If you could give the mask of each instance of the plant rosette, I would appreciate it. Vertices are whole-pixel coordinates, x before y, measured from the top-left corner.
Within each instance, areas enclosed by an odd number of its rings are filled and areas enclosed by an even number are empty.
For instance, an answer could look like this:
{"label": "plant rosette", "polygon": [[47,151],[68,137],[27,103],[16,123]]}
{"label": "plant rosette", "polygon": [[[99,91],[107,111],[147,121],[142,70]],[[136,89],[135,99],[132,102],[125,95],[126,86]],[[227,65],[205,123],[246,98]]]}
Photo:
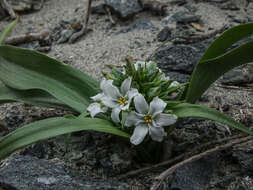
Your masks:
{"label": "plant rosette", "polygon": [[[176,123],[177,117],[167,106],[166,102],[170,101],[169,96],[173,93],[177,93],[184,88],[182,84],[181,86],[178,82],[170,80],[169,77],[165,77],[164,73],[152,62],[141,62],[139,61],[134,64],[129,61],[123,72],[121,72],[115,68],[112,68],[112,74],[104,74],[105,78],[101,81],[100,86],[101,91],[102,92],[90,98],[95,101],[89,105],[87,110],[93,118],[98,114],[105,115],[101,117],[110,118],[119,129],[129,133],[131,135],[130,142],[135,145],[140,145],[146,136],[150,136],[153,141],[161,142],[167,134],[164,129],[164,127],[168,127]],[[174,97],[176,100],[177,96]]]}
{"label": "plant rosette", "polygon": [[57,136],[85,130],[92,130],[107,133],[125,138],[141,153],[139,158],[153,161],[162,156],[161,145],[169,139],[169,135],[181,118],[192,117],[198,117],[212,120],[239,130],[253,136],[252,130],[236,121],[230,117],[218,111],[205,106],[196,104],[196,100],[220,77],[225,73],[236,67],[253,61],[253,41],[246,42],[238,47],[230,49],[233,44],[253,34],[253,23],[238,25],[226,31],[211,44],[195,67],[188,83],[182,84],[172,80],[163,73],[153,61],[146,62],[138,61],[134,64],[128,59],[122,70],[111,67],[111,73],[103,73],[104,77],[100,83],[78,70],[57,60],[35,51],[11,46],[3,45],[4,40],[17,21],[13,21],[3,32],[0,38],[0,103],[21,102],[37,106],[63,109],[72,111],[75,115],[60,117],[49,118],[26,125],[0,138],[0,160],[5,158],[17,150],[39,141]]}

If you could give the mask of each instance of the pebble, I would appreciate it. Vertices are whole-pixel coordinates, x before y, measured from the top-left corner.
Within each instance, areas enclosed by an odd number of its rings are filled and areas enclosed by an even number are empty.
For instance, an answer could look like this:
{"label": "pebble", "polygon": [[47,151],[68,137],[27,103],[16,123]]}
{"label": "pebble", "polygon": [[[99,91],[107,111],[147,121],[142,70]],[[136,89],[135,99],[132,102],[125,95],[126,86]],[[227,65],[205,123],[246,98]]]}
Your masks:
{"label": "pebble", "polygon": [[141,5],[138,0],[130,0],[132,1],[126,0],[104,0],[105,5],[109,7],[121,17],[119,18],[126,19],[143,10],[142,6]]}

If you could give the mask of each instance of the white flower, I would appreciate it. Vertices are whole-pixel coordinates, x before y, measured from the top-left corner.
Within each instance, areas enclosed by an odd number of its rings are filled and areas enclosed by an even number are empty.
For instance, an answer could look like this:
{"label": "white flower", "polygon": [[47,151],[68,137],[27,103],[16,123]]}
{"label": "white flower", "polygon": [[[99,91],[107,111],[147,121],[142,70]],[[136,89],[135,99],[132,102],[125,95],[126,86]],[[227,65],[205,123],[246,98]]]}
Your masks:
{"label": "white flower", "polygon": [[180,83],[176,81],[173,81],[170,85],[170,87],[174,87],[179,85]]}
{"label": "white flower", "polygon": [[144,68],[146,63],[146,67],[148,67],[152,64],[152,61],[147,62],[143,61],[138,61],[133,65],[135,66],[135,70],[138,70],[139,66],[142,68]]}
{"label": "white flower", "polygon": [[130,139],[131,143],[137,145],[141,143],[147,134],[148,132],[153,140],[156,141],[162,141],[164,136],[166,136],[166,134],[163,128],[163,126],[168,126],[174,124],[177,120],[177,116],[172,114],[166,114],[162,113],[164,110],[167,104],[162,100],[160,98],[156,97],[151,101],[150,105],[148,105],[143,95],[139,94],[134,98],[135,109],[136,107],[137,112],[133,111],[131,111],[127,117],[125,122],[125,126],[130,127],[134,125],[135,127],[133,134]]}
{"label": "white flower", "polygon": [[120,90],[115,86],[111,83],[108,82],[104,83],[102,88],[104,95],[105,93],[105,98],[102,99],[103,104],[112,109],[111,117],[112,119],[115,123],[119,123],[120,122],[119,115],[121,111],[122,110],[126,110],[128,109],[131,102],[132,98],[138,94],[138,90],[133,88],[131,88],[131,84],[132,78],[130,77],[126,79],[125,79],[122,84],[120,88]]}
{"label": "white flower", "polygon": [[[95,102],[89,105],[87,109],[90,113],[91,117],[93,117],[99,113],[104,113],[109,109],[104,105],[103,105],[102,101],[106,98],[104,93],[100,93],[90,98],[94,101],[95,101]],[[108,84],[112,84],[112,80],[107,80],[103,78],[103,79],[100,84],[101,91],[102,90],[103,90],[107,83]]]}
{"label": "white flower", "polygon": [[95,102],[93,103],[88,106],[87,111],[89,111],[91,116],[92,117],[93,117],[97,114],[103,112],[101,113],[105,113],[108,109],[108,108],[102,105],[100,104],[102,103]]}

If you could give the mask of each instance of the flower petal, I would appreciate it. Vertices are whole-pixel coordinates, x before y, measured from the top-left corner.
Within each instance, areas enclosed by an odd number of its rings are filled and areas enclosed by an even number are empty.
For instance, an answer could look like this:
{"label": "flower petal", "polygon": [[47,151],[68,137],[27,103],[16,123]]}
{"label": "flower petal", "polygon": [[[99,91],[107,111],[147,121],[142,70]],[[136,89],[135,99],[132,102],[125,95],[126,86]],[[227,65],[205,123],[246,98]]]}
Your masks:
{"label": "flower petal", "polygon": [[97,114],[102,112],[103,113],[107,111],[107,108],[105,107],[101,107],[101,104],[97,103],[93,103],[89,105],[87,109],[88,112],[89,110],[91,117],[93,117]]}
{"label": "flower petal", "polygon": [[132,77],[127,77],[129,78],[125,79],[121,85],[121,86],[120,90],[122,95],[125,96],[130,89],[132,80]]}
{"label": "flower petal", "polygon": [[122,98],[122,96],[119,91],[117,87],[107,82],[103,87],[103,91],[105,95],[115,100],[118,100],[121,96]]}
{"label": "flower petal", "polygon": [[161,127],[162,126],[168,126],[173,124],[176,123],[177,119],[177,116],[173,114],[166,114],[160,113],[162,114],[157,114],[155,118],[154,118],[156,125]]}
{"label": "flower petal", "polygon": [[134,88],[132,88],[127,92],[126,96],[128,97],[128,101],[131,101],[133,97],[134,97],[139,94],[138,90]]}
{"label": "flower petal", "polygon": [[161,127],[157,127],[149,126],[149,133],[152,139],[152,140],[160,142],[164,139],[162,138],[167,135],[163,128]]}
{"label": "flower petal", "polygon": [[163,111],[165,108],[167,104],[161,99],[157,97],[156,97],[151,101],[149,111],[148,113],[154,117],[158,114],[163,112]]}
{"label": "flower petal", "polygon": [[135,107],[138,112],[142,114],[147,114],[149,109],[149,107],[143,95],[139,94],[136,96],[135,95],[134,101]]}
{"label": "flower petal", "polygon": [[99,100],[103,100],[101,99],[104,98],[105,94],[104,93],[100,93],[96,95],[91,97],[91,99],[95,101]]}
{"label": "flower petal", "polygon": [[124,125],[128,127],[135,126],[139,125],[140,123],[144,123],[143,117],[145,116],[140,114],[139,114],[133,111],[131,111],[128,115],[124,124]]}
{"label": "flower petal", "polygon": [[145,125],[140,125],[136,127],[135,128],[133,134],[130,139],[130,142],[135,145],[137,145],[141,143],[144,139],[146,135],[148,132],[148,127]]}
{"label": "flower petal", "polygon": [[113,80],[106,80],[104,77],[100,83],[100,88],[103,92],[104,90],[104,89],[107,84],[111,84],[112,85]]}
{"label": "flower petal", "polygon": [[111,117],[114,123],[120,123],[120,120],[119,115],[121,111],[121,109],[119,108],[114,108],[113,110],[112,108]]}
{"label": "flower petal", "polygon": [[106,106],[110,108],[114,108],[119,107],[120,104],[116,101],[109,97],[105,97],[102,99],[102,103]]}
{"label": "flower petal", "polygon": [[145,61],[137,61],[134,65],[136,72],[138,70],[139,66],[144,68],[145,64]]}
{"label": "flower petal", "polygon": [[173,81],[170,85],[170,87],[174,87],[179,85],[180,83],[176,81]]}

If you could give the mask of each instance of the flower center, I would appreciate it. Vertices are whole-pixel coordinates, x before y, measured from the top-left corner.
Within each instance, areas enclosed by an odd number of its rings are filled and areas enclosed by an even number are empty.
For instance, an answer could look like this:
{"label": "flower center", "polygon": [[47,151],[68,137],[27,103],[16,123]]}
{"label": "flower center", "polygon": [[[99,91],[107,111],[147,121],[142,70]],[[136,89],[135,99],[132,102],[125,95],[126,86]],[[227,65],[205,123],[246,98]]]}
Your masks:
{"label": "flower center", "polygon": [[119,103],[120,105],[124,105],[126,103],[127,99],[122,97],[119,98]]}
{"label": "flower center", "polygon": [[152,121],[152,115],[149,114],[149,115],[144,116],[144,121],[147,123],[151,123]]}

